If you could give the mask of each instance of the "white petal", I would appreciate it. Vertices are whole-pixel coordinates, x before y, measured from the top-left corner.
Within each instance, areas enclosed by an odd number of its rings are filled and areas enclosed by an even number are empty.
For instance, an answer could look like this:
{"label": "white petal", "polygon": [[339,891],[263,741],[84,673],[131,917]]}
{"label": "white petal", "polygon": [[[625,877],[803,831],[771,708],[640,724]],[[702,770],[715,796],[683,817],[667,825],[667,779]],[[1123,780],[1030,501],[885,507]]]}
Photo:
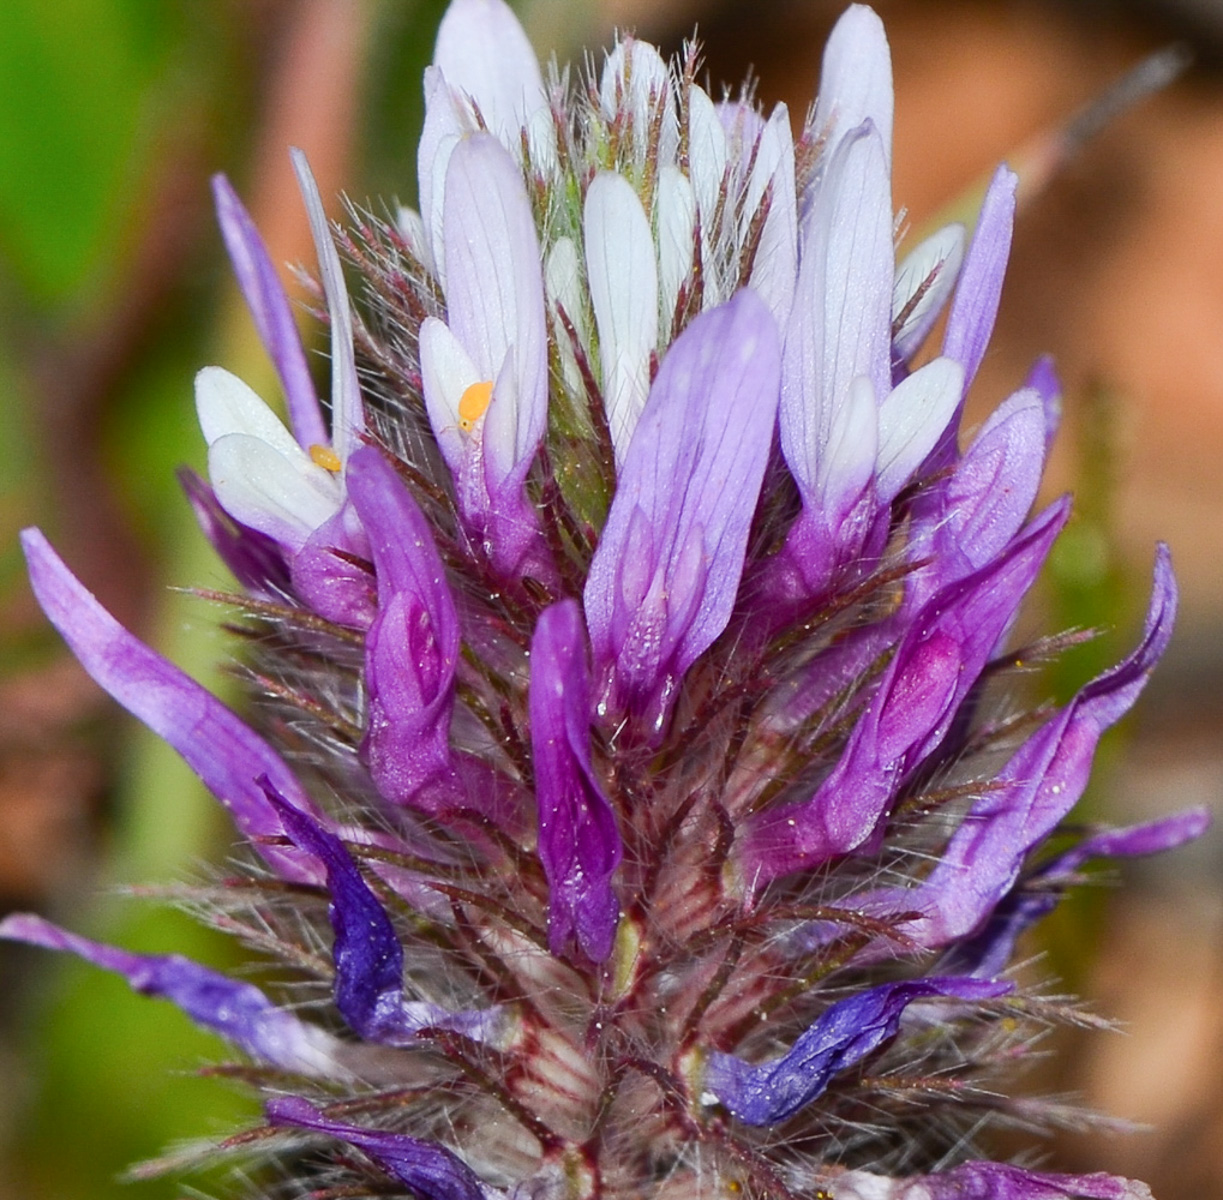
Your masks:
{"label": "white petal", "polygon": [[964,383],[964,369],[957,361],[941,356],[920,368],[893,390],[880,406],[877,486],[881,502],[891,501],[934,447],[945,430],[960,401]]}
{"label": "white petal", "polygon": [[258,437],[236,433],[221,437],[210,445],[208,456],[209,476],[221,506],[235,519],[266,534],[297,551],[311,534],[339,511],[342,504],[342,490],[337,477],[307,461],[307,470]]}
{"label": "white petal", "polygon": [[459,403],[467,388],[482,380],[476,365],[445,323],[435,318],[427,318],[420,327],[419,343],[423,390],[427,413],[443,455],[452,470],[457,471],[463,458],[464,442],[459,426]]}
{"label": "white petal", "polygon": [[873,122],[882,139],[887,162],[890,171],[893,123],[893,90],[890,52],[882,21],[870,8],[857,3],[848,9],[838,21],[825,48],[817,103],[813,123],[817,135],[826,137],[826,151],[832,153],[845,135],[868,119]]}
{"label": "white petal", "polygon": [[305,156],[299,149],[293,148],[291,155],[310,223],[331,324],[332,436],[335,450],[342,461],[346,461],[364,427],[364,412],[356,370],[350,305],[342,270],[318,189]]}
{"label": "white petal", "polygon": [[557,310],[562,307],[567,318],[574,328],[580,345],[587,348],[591,345],[584,303],[580,260],[573,239],[561,236],[554,244],[548,254],[544,274],[546,293],[555,324],[555,333],[566,384],[570,391],[576,393],[582,388],[582,381],[568,331],[560,324]]}
{"label": "white petal", "polygon": [[772,189],[769,211],[759,242],[750,282],[772,312],[780,328],[784,328],[793,301],[798,267],[795,156],[788,111],[784,104],[778,104],[761,133],[748,191],[745,219],[750,222],[770,185]]}
{"label": "white petal", "polygon": [[626,111],[632,116],[634,148],[639,157],[646,152],[654,119],[661,105],[663,110],[658,150],[660,164],[674,164],[678,148],[678,129],[673,89],[667,64],[655,47],[646,42],[630,37],[619,42],[607,56],[600,82],[600,106],[605,118],[611,122],[619,111]]}
{"label": "white petal", "polygon": [[677,167],[665,166],[660,169],[656,198],[658,281],[660,300],[660,323],[664,339],[669,338],[680,288],[691,272],[693,264],[696,206],[693,186]]}
{"label": "white petal", "polygon": [[422,215],[410,206],[399,205],[396,214],[396,228],[417,260],[427,267],[431,267],[431,258]]}
{"label": "white petal", "polygon": [[[964,254],[965,233],[963,225],[953,224],[945,227],[923,241],[904,259],[897,269],[893,292],[892,317],[894,326],[911,302],[912,307],[893,334],[894,351],[903,361],[908,361],[925,339],[955,285]],[[924,285],[925,289],[920,298],[912,301]]]}
{"label": "white petal", "polygon": [[726,135],[713,102],[701,87],[692,85],[688,98],[689,136],[689,168],[704,237],[703,248],[707,248],[712,234],[712,222],[724,184],[728,152]]}
{"label": "white petal", "polygon": [[873,387],[868,377],[859,376],[850,383],[845,401],[833,415],[824,455],[817,468],[825,512],[834,520],[848,511],[869,482],[877,461],[879,437],[879,416]]}
{"label": "white petal", "polygon": [[521,129],[531,124],[534,114],[546,103],[537,57],[520,23],[503,0],[452,0],[439,26],[433,61],[450,85],[473,99],[488,129],[517,156]]}
{"label": "white petal", "polygon": [[198,372],[195,379],[195,395],[198,418],[205,441],[210,446],[220,438],[235,433],[247,434],[266,442],[282,455],[309,463],[308,457],[273,410],[241,379],[221,367],[209,366]]}
{"label": "white petal", "polygon": [[649,390],[649,357],[657,342],[658,286],[654,247],[650,226],[636,192],[624,178],[614,172],[600,172],[587,191],[584,214],[585,248],[590,293],[599,337],[603,392],[609,427],[618,462],[623,459]]}
{"label": "white petal", "polygon": [[466,130],[452,92],[438,67],[426,68],[424,79],[425,117],[417,154],[418,200],[432,269],[439,283],[445,286],[445,268],[443,238],[443,223],[445,182],[451,154]]}

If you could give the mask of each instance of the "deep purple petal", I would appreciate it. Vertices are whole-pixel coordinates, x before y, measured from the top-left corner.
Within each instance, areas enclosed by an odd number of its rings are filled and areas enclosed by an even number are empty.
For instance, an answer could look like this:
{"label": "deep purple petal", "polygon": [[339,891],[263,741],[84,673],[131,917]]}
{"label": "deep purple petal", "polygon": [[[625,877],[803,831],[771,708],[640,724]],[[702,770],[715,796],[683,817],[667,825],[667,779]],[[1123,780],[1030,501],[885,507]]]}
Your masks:
{"label": "deep purple petal", "polygon": [[1151,1200],[1151,1191],[1143,1183],[1101,1173],[1082,1175],[1046,1174],[1007,1164],[973,1161],[937,1174],[894,1179],[860,1171],[850,1171],[836,1177],[833,1184],[837,1200]]}
{"label": "deep purple petal", "polygon": [[277,1007],[254,985],[234,980],[178,955],[151,955],[131,953],[63,930],[38,916],[17,913],[0,921],[0,937],[46,948],[70,952],[95,965],[124,976],[133,989],[142,994],[168,999],[199,1025],[216,1032],[258,1060],[289,1071],[313,1075],[346,1074],[333,1057],[339,1045],[326,1031],[309,1025]]}
{"label": "deep purple petal", "polygon": [[572,938],[592,961],[604,961],[611,952],[620,910],[611,880],[622,857],[622,846],[613,811],[594,774],[590,756],[591,686],[581,614],[577,603],[568,599],[549,608],[540,616],[532,643],[529,703],[539,822],[539,855],[550,885],[549,940],[553,954],[563,954]]}
{"label": "deep purple petal", "polygon": [[943,353],[961,362],[965,370],[965,392],[970,387],[985,353],[997,314],[1006,267],[1009,256],[1014,219],[1017,176],[1005,166],[1000,165],[989,185],[966,256],[950,311],[943,346]]}
{"label": "deep purple petal", "polygon": [[298,443],[306,450],[313,444],[329,445],[330,441],[290,303],[264,244],[251,218],[224,174],[216,174],[212,181],[218,221],[234,271],[262,342],[274,364],[284,390],[290,423]]}
{"label": "deep purple petal", "polygon": [[364,1040],[390,1045],[411,1045],[421,1030],[432,1027],[453,1029],[480,1040],[492,1033],[501,1016],[496,1010],[453,1012],[435,1004],[406,1001],[403,989],[403,951],[389,917],[339,839],[306,814],[298,812],[268,785],[267,794],[288,835],[299,848],[323,864],[330,897],[329,916],[334,935],[332,955],[335,968],[335,1004],[347,1023]]}
{"label": "deep purple petal", "polygon": [[368,731],[365,746],[372,774],[381,794],[390,801],[436,810],[442,793],[454,792],[455,781],[449,738],[460,637],[458,618],[442,564],[427,521],[392,466],[375,447],[364,447],[353,454],[348,471],[349,494],[365,528],[377,576],[379,609],[366,638],[366,683],[369,695]]}
{"label": "deep purple petal", "polygon": [[1050,356],[1043,356],[1035,362],[1026,379],[1024,386],[1033,390],[1039,395],[1042,404],[1045,420],[1046,453],[1050,450],[1059,428],[1062,414],[1063,389]]}
{"label": "deep purple petal", "polygon": [[221,506],[209,484],[193,471],[183,467],[178,473],[179,481],[202,531],[216,552],[240,584],[252,592],[269,593],[284,593],[290,586],[290,574],[280,547],[273,539],[234,520]]}
{"label": "deep purple petal", "polygon": [[819,1096],[837,1074],[860,1061],[897,1034],[905,1008],[912,1002],[935,997],[975,1000],[996,998],[1012,990],[1011,983],[958,978],[930,978],[880,985],[832,1004],[798,1039],[790,1050],[780,1058],[754,1067],[735,1056],[715,1051],[708,1056],[706,1085],[739,1121],[756,1126],[776,1124],[787,1119]]}
{"label": "deep purple petal", "polygon": [[744,881],[755,888],[781,875],[857,849],[876,831],[903,780],[940,747],[962,702],[968,696],[1036,576],[1069,511],[1064,502],[1048,509],[992,563],[942,591],[915,615],[865,712],[855,725],[840,759],[809,801],[767,810],[749,823],[739,852]]}
{"label": "deep purple petal", "polygon": [[[241,831],[254,839],[280,836],[282,829],[257,780],[264,775],[296,808],[315,814],[316,809],[280,756],[209,692],[123,628],[71,574],[39,530],[29,528],[21,534],[33,590],[48,619],[57,628],[88,674],[114,699],[171,745],[229,810]],[[263,856],[283,878],[310,882],[318,878],[317,863],[295,852],[257,844]]]}
{"label": "deep purple petal", "polygon": [[364,1129],[327,1119],[322,1112],[301,1097],[285,1096],[270,1101],[265,1108],[269,1124],[297,1127],[332,1136],[361,1149],[381,1168],[409,1189],[417,1200],[487,1200],[492,1191],[482,1185],[475,1173],[451,1151],[441,1145],[401,1134]]}
{"label": "deep purple petal", "polygon": [[655,730],[664,722],[675,690],[687,669],[723,630],[730,615],[742,572],[747,538],[771,444],[778,393],[780,352],[775,324],[763,301],[746,289],[727,304],[697,317],[676,341],[663,362],[629,448],[600,543],[592,561],[584,593],[585,611],[604,702],[638,711]]}

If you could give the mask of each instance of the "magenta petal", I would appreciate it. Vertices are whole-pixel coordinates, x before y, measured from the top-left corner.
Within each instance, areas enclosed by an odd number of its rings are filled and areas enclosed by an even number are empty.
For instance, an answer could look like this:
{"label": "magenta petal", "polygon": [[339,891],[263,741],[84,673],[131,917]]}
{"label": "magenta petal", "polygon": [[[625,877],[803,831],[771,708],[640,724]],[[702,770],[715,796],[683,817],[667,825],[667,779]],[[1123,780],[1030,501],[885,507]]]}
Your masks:
{"label": "magenta petal", "polygon": [[97,966],[124,976],[135,992],[168,999],[196,1023],[223,1036],[256,1059],[284,1070],[313,1075],[346,1074],[333,1057],[339,1043],[323,1030],[309,1025],[271,1003],[255,985],[236,981],[179,955],[149,955],[132,953],[68,932],[35,915],[13,914],[0,922],[0,938],[69,952]]}
{"label": "magenta petal", "polygon": [[193,471],[183,467],[178,473],[179,481],[202,531],[216,552],[240,584],[255,593],[284,593],[290,586],[290,574],[280,546],[266,535],[234,520],[221,506],[209,484]]}
{"label": "magenta petal", "polygon": [[549,940],[553,954],[563,954],[572,938],[592,961],[603,961],[611,952],[620,911],[612,881],[623,854],[614,812],[593,773],[590,754],[591,687],[581,615],[577,603],[567,600],[550,607],[540,616],[532,643],[529,700],[539,822],[539,855],[550,885]]}
{"label": "magenta petal", "polygon": [[970,386],[984,356],[997,314],[1012,237],[1017,176],[1005,166],[1000,166],[989,185],[965,259],[949,315],[942,353],[961,362],[965,370],[965,393]]}
{"label": "magenta petal", "polygon": [[733,606],[743,568],[747,539],[772,441],[780,373],[778,335],[771,314],[755,293],[744,289],[731,302],[697,317],[671,348],[660,369],[631,442],[600,543],[592,561],[583,597],[603,703],[636,710],[654,730],[661,728],[682,675],[724,629]]}
{"label": "magenta petal", "polygon": [[342,842],[307,815],[294,809],[269,786],[266,792],[293,843],[324,865],[330,898],[329,916],[334,935],[335,1005],[350,1027],[364,1040],[390,1045],[411,1045],[421,1031],[430,1028],[452,1029],[482,1041],[500,1024],[498,1010],[454,1012],[436,1004],[405,1001],[403,983],[404,955],[388,914],[364,880]]}
{"label": "magenta petal", "polygon": [[293,588],[298,597],[317,614],[338,624],[357,629],[367,629],[374,617],[374,582],[367,567],[359,560],[368,557],[367,541],[354,506],[350,498],[331,518],[314,530],[290,561]]}
{"label": "magenta petal", "polygon": [[960,706],[976,682],[1040,568],[1067,515],[1069,507],[1064,503],[1048,508],[994,563],[941,591],[914,618],[868,706],[851,733],[840,759],[809,801],[769,809],[749,822],[739,853],[744,879],[756,888],[784,874],[860,848],[889,810],[900,783],[940,747]]}
{"label": "magenta petal", "polygon": [[[278,837],[283,831],[257,780],[264,776],[297,808],[314,814],[316,809],[278,753],[209,692],[123,628],[72,575],[37,528],[21,533],[31,584],[41,606],[90,676],[114,699],[171,745],[229,810],[241,831],[254,839]],[[318,877],[317,866],[307,857],[271,846],[257,846],[264,858],[285,878],[312,882]]]}
{"label": "magenta petal", "polygon": [[369,694],[368,729],[365,746],[372,774],[381,794],[389,801],[437,810],[442,796],[451,796],[456,785],[449,740],[460,635],[457,615],[441,560],[424,516],[390,464],[375,447],[364,447],[353,454],[348,471],[349,493],[365,527],[377,576],[379,610],[366,638],[366,681]]}
{"label": "magenta petal", "polygon": [[252,220],[225,176],[217,173],[212,181],[218,221],[235,274],[262,341],[276,369],[283,387],[291,426],[298,443],[307,450],[311,444],[329,445],[330,441],[291,307],[265,246]]}
{"label": "magenta petal", "polygon": [[474,1173],[453,1152],[438,1144],[401,1134],[364,1129],[327,1119],[320,1110],[302,1098],[287,1096],[270,1101],[266,1107],[267,1119],[271,1125],[290,1126],[330,1135],[362,1150],[381,1168],[409,1189],[416,1200],[486,1200],[488,1193]]}
{"label": "magenta petal", "polygon": [[752,1126],[774,1125],[786,1120],[823,1093],[835,1075],[857,1063],[897,1034],[906,1007],[917,1000],[946,997],[963,1000],[993,999],[1013,990],[1010,983],[951,977],[921,979],[881,985],[835,1002],[805,1031],[783,1057],[755,1066],[735,1056],[714,1051],[708,1059],[706,1085],[738,1120]]}

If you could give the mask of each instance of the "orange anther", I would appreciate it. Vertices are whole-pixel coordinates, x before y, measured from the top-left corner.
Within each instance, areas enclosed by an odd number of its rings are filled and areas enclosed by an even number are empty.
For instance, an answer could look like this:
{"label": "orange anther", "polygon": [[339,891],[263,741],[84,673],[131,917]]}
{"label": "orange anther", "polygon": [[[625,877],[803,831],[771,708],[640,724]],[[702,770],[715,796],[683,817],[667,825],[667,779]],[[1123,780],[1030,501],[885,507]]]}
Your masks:
{"label": "orange anther", "polygon": [[465,432],[470,432],[476,422],[486,411],[491,401],[494,386],[492,381],[482,381],[473,384],[466,388],[459,402],[458,409],[458,425]]}
{"label": "orange anther", "polygon": [[337,454],[331,448],[318,444],[312,444],[309,448],[308,452],[311,459],[315,464],[333,473],[339,473],[342,469],[343,465]]}

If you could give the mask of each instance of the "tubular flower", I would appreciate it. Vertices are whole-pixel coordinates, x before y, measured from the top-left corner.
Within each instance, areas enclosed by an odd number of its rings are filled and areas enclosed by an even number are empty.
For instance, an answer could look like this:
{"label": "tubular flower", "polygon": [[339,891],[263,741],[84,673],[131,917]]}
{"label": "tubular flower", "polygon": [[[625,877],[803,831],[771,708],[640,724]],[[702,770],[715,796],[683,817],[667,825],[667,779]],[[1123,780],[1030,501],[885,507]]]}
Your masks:
{"label": "tubular flower", "polygon": [[[647,43],[623,38],[583,89],[545,76],[503,0],[451,0],[425,82],[426,120],[418,155],[420,207],[389,224],[359,212],[340,238],[361,303],[353,316],[333,234],[299,155],[332,331],[332,421],[325,423],[284,295],[248,216],[223,178],[215,183],[222,235],[286,396],[291,431],[241,381],[213,366],[196,380],[211,481],[186,480],[201,525],[242,585],[231,599],[253,634],[250,725],[119,626],[33,530],[24,542],[37,599],[96,681],[176,748],[230,812],[249,846],[242,878],[200,890],[192,906],[228,929],[248,925],[281,966],[266,990],[172,956],[137,955],[76,936],[31,915],[7,918],[0,936],[79,954],[228,1038],[266,1094],[263,1125],[227,1144],[282,1156],[265,1195],[409,1194],[419,1200],[681,1200],[720,1196],[784,1200],[1140,1200],[1144,1186],[1111,1176],[1045,1174],[986,1160],[976,1137],[992,1123],[1056,1124],[1063,1106],[1008,1099],[1006,1075],[1036,1033],[1070,1013],[1008,973],[1017,938],[1056,904],[1086,859],[1162,852],[1203,832],[1196,810],[1133,829],[1072,831],[1063,822],[1084,790],[1099,737],[1132,707],[1171,636],[1177,586],[1162,548],[1140,645],[1063,706],[1018,721],[998,719],[1016,615],[1069,513],[1068,500],[1031,512],[1058,409],[1058,384],[1047,362],[963,442],[959,415],[990,336],[1009,250],[1015,177],[999,169],[972,237],[950,226],[896,261],[891,183],[892,89],[888,46],[878,17],[856,5],[839,22],[826,51],[819,103],[795,142],[786,110],[712,99],[696,83],[696,56],[669,64]],[[942,346],[925,345],[946,310]]]}

